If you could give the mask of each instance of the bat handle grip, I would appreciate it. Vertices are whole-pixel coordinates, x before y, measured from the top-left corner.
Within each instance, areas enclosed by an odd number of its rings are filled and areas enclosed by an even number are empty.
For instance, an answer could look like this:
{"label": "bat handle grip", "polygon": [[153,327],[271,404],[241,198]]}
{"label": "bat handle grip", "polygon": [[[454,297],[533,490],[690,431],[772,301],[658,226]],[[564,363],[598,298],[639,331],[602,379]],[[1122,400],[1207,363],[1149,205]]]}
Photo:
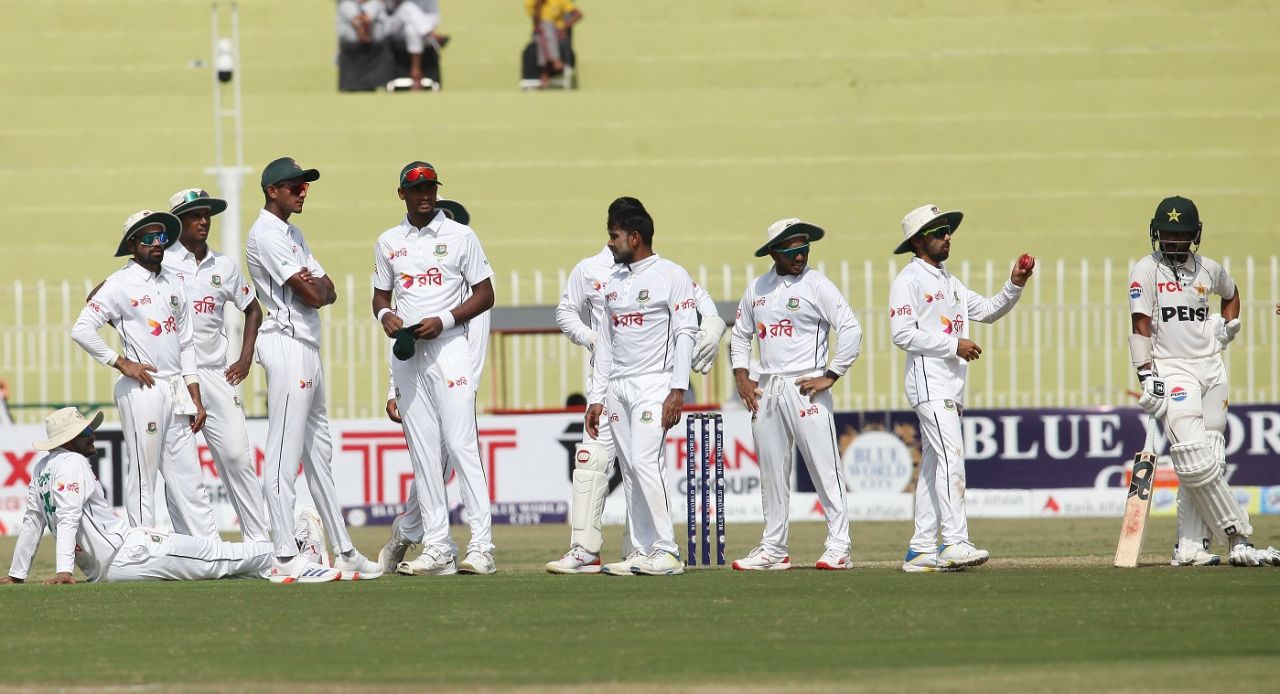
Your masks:
{"label": "bat handle grip", "polygon": [[1154,417],[1148,415],[1146,422],[1146,439],[1142,450],[1154,452],[1156,432],[1159,425],[1158,420]]}

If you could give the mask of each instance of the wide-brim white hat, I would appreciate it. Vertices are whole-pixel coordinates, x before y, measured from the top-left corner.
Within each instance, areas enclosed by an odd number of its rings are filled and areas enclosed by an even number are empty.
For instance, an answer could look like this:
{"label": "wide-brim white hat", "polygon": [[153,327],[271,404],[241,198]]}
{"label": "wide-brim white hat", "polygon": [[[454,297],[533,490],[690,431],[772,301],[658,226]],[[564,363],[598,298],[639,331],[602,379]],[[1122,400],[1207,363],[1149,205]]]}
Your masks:
{"label": "wide-brim white hat", "polygon": [[98,412],[90,419],[86,419],[75,407],[68,407],[57,410],[45,419],[47,440],[34,442],[33,446],[36,450],[45,451],[51,450],[67,443],[74,439],[87,429],[95,430],[101,425],[104,416],[102,412]]}
{"label": "wide-brim white hat", "polygon": [[822,239],[826,232],[821,228],[813,224],[805,222],[797,218],[786,218],[773,223],[766,231],[767,242],[754,252],[756,257],[762,257],[767,256],[771,247],[785,240],[798,236],[804,236],[810,242]]}
{"label": "wide-brim white hat", "polygon": [[941,219],[945,219],[951,228],[951,232],[953,235],[963,219],[963,213],[957,210],[941,212],[936,205],[924,205],[913,210],[904,217],[902,221],[903,240],[894,251],[894,254],[901,254],[911,252],[911,239],[919,233]]}

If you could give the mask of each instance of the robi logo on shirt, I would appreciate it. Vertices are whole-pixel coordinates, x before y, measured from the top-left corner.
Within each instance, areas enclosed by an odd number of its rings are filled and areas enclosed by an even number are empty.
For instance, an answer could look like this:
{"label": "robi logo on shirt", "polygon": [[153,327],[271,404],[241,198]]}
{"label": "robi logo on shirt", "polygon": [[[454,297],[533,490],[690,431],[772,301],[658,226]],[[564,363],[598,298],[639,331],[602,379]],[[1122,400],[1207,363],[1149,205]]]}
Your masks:
{"label": "robi logo on shirt", "polygon": [[304,380],[300,378],[300,389],[314,388],[313,380],[309,379]]}
{"label": "robi logo on shirt", "polygon": [[964,319],[961,316],[957,315],[955,319],[949,319],[944,316],[939,317],[944,327],[942,331],[946,334],[963,334]]}
{"label": "robi logo on shirt", "polygon": [[447,387],[451,389],[455,387],[455,385],[460,386],[464,386],[468,384],[468,379],[464,376],[456,379],[446,379]]}
{"label": "robi logo on shirt", "polygon": [[807,410],[800,410],[799,415],[803,417],[814,415],[818,415],[820,411],[818,405],[815,404],[810,406]]}
{"label": "robi logo on shirt", "polygon": [[173,317],[169,317],[162,323],[149,319],[147,321],[150,328],[150,333],[154,336],[159,336],[165,332],[171,333],[176,331],[176,319]]}

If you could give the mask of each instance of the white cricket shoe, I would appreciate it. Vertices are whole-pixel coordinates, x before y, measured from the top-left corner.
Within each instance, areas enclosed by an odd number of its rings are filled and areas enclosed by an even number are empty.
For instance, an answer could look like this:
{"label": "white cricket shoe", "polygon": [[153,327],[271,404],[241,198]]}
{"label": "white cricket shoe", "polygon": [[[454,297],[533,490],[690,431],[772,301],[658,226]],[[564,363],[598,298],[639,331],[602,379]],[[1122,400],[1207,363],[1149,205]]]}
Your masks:
{"label": "white cricket shoe", "polygon": [[1171,566],[1216,566],[1220,564],[1220,556],[1208,551],[1210,541],[1206,538],[1201,540],[1185,539],[1175,544],[1170,562]]}
{"label": "white cricket shoe", "polygon": [[638,549],[633,551],[624,559],[618,562],[614,562],[602,565],[601,573],[611,576],[629,576],[633,575],[631,570],[634,564],[645,558],[644,552]]}
{"label": "white cricket shoe", "polygon": [[937,552],[919,552],[909,548],[906,553],[902,567],[903,571],[912,573],[921,572],[943,572],[956,571],[962,568],[953,566],[949,561],[940,559]]}
{"label": "white cricket shoe", "polygon": [[311,506],[307,506],[300,509],[295,519],[295,542],[301,556],[314,563],[329,568],[331,564],[327,551],[327,541],[322,522],[317,510]]}
{"label": "white cricket shoe", "polygon": [[601,572],[602,566],[599,555],[591,553],[575,544],[561,559],[546,563],[545,568],[548,573],[557,574],[597,574]]}
{"label": "white cricket shoe", "polygon": [[1237,543],[1232,547],[1229,557],[1229,563],[1233,566],[1255,567],[1260,566],[1280,566],[1280,551],[1271,546],[1260,550],[1245,540]]}
{"label": "white cricket shoe", "polygon": [[749,552],[746,558],[733,561],[731,565],[733,570],[744,571],[788,570],[792,567],[788,556],[777,557],[772,555],[762,546],[758,546]]}
{"label": "white cricket shoe", "polygon": [[631,571],[634,575],[667,576],[680,575],[684,573],[684,564],[680,557],[670,552],[662,550],[654,550],[650,554],[639,559],[632,564]]}
{"label": "white cricket shoe", "polygon": [[346,581],[371,580],[377,579],[383,575],[383,568],[380,563],[369,560],[356,550],[350,558],[340,554],[335,558],[334,566],[340,573],[339,580]]}
{"label": "white cricket shoe", "polygon": [[399,564],[404,561],[405,554],[418,544],[404,538],[400,530],[404,514],[400,514],[393,520],[390,537],[387,543],[379,550],[378,561],[382,565],[384,574],[395,572]]}
{"label": "white cricket shoe", "polygon": [[496,565],[492,553],[476,550],[469,550],[464,560],[457,565],[457,572],[465,574],[475,574],[486,575],[496,573]]}
{"label": "white cricket shoe", "polygon": [[943,546],[939,553],[939,559],[953,567],[963,568],[980,566],[990,559],[989,551],[976,548],[971,542],[965,541],[951,545]]}
{"label": "white cricket shoe", "polygon": [[815,564],[815,568],[821,570],[845,570],[853,568],[850,555],[846,552],[827,549]]}
{"label": "white cricket shoe", "polygon": [[333,568],[322,566],[311,561],[302,555],[296,555],[290,561],[283,563],[273,560],[272,567],[268,578],[270,582],[280,584],[305,583],[322,583],[338,580],[340,572]]}
{"label": "white cricket shoe", "polygon": [[454,554],[443,552],[434,548],[426,548],[418,558],[411,561],[403,561],[397,566],[396,573],[408,576],[415,575],[419,576],[428,575],[449,575],[457,573]]}

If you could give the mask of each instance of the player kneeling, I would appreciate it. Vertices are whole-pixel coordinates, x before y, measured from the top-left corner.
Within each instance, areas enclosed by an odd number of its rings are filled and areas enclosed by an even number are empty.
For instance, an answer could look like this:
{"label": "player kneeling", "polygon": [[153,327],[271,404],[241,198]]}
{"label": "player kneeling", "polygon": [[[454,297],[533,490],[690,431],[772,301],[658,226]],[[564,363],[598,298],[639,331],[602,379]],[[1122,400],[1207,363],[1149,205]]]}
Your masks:
{"label": "player kneeling", "polygon": [[[103,419],[100,412],[90,422],[74,408],[63,408],[46,418],[47,440],[34,443],[35,449],[50,452],[36,463],[29,488],[27,506],[8,575],[0,579],[0,584],[25,583],[46,526],[56,541],[56,575],[46,584],[74,584],[73,567],[78,566],[90,582],[115,582],[157,580],[194,580],[228,578],[267,578],[272,569],[272,544],[268,542],[233,543],[213,539],[199,538],[148,528],[131,528],[113,513],[87,460],[96,453],[94,432]],[[295,535],[300,551],[318,563],[328,563],[322,555],[325,541],[316,511],[306,508],[297,521]],[[330,568],[316,568],[298,575],[270,576],[275,583],[336,581],[338,572]]]}

